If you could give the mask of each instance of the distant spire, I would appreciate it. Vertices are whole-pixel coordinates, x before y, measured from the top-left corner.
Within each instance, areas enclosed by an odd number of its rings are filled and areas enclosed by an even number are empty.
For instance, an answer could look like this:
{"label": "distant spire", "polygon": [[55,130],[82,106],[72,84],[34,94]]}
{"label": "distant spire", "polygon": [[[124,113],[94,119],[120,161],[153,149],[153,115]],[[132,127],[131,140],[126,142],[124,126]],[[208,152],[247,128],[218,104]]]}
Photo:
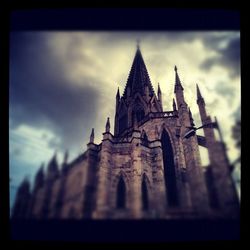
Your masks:
{"label": "distant spire", "polygon": [[40,167],[37,172],[37,175],[43,173],[44,169],[44,164],[45,166],[44,162],[42,162]]}
{"label": "distant spire", "polygon": [[90,139],[90,143],[94,143],[94,129],[93,127],[91,132]]}
{"label": "distant spire", "polygon": [[200,91],[198,84],[196,84],[197,94],[197,100],[203,99],[203,98]]}
{"label": "distant spire", "polygon": [[173,100],[173,110],[176,111],[177,110],[176,107],[176,103],[174,97]]}
{"label": "distant spire", "polygon": [[158,81],[158,95],[159,97],[159,93],[160,95],[161,93],[160,83]]}
{"label": "distant spire", "polygon": [[[138,92],[142,94],[143,96],[145,88],[147,85],[149,89],[149,95],[152,97],[154,94],[153,85],[152,87],[151,81],[149,77],[147,69],[140,50],[141,49],[137,48],[130,72],[127,81],[125,89],[123,95],[124,97],[131,96],[136,93]],[[130,93],[128,95],[128,88]]]}
{"label": "distant spire", "polygon": [[23,183],[28,184],[30,184],[29,176],[27,175],[26,175],[23,181]]}
{"label": "distant spire", "polygon": [[36,174],[35,179],[35,188],[39,187],[43,184],[44,178],[44,163],[42,163]]}
{"label": "distant spire", "polygon": [[121,99],[120,98],[119,86],[117,92],[116,97],[117,99]]}
{"label": "distant spire", "polygon": [[26,175],[20,185],[20,190],[21,188],[23,192],[24,190],[25,189],[29,190],[30,186],[30,183],[28,175],[27,177]]}
{"label": "distant spire", "polygon": [[106,132],[108,132],[109,134],[110,130],[110,118],[108,116],[106,124]]}
{"label": "distant spire", "polygon": [[177,88],[181,88],[182,91],[183,89],[183,88],[181,84],[181,83],[177,70],[177,66],[174,67],[175,73],[175,88],[174,93],[176,93]]}
{"label": "distant spire", "polygon": [[53,174],[53,176],[58,173],[58,169],[57,156],[57,152],[56,150],[51,160],[48,165],[48,174]]}
{"label": "distant spire", "polygon": [[49,164],[50,165],[57,164],[57,150],[55,150],[54,155],[53,155]]}

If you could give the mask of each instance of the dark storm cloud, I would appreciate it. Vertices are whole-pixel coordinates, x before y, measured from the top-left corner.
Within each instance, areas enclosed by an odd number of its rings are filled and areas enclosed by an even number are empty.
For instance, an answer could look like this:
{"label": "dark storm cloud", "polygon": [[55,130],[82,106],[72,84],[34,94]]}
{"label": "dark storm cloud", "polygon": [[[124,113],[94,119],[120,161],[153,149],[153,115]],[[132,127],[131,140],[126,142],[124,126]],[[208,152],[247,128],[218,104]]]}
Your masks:
{"label": "dark storm cloud", "polygon": [[[49,146],[58,146],[59,143],[62,148],[68,148],[73,145],[83,145],[84,139],[86,140],[86,134],[95,120],[95,114],[98,107],[98,99],[99,93],[97,89],[86,83],[98,80],[86,78],[82,79],[83,83],[80,87],[73,84],[64,77],[64,70],[62,66],[51,54],[46,41],[46,36],[38,33],[34,34],[28,33],[12,33],[10,39],[10,112],[11,126],[15,127],[23,124],[27,124],[36,128],[44,128],[53,131],[58,138],[54,139],[49,142]],[[72,49],[73,43],[67,49]]]}
{"label": "dark storm cloud", "polygon": [[240,38],[238,37],[231,38],[228,42],[227,46],[222,48],[221,49],[220,45],[226,37],[221,36],[223,37],[217,37],[211,38],[203,43],[211,49],[214,49],[217,53],[218,54],[214,56],[207,59],[201,64],[201,68],[206,70],[210,70],[213,66],[221,66],[227,68],[228,68],[229,73],[230,77],[237,77],[240,73]]}

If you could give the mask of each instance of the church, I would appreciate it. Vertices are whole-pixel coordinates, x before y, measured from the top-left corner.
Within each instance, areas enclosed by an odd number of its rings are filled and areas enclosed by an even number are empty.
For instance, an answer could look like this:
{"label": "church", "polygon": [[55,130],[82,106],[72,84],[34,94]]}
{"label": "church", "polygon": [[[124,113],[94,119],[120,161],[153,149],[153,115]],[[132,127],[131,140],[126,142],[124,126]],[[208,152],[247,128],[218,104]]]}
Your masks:
{"label": "church", "polygon": [[[218,140],[215,134],[215,130],[220,131],[217,121],[213,121],[206,111],[205,101],[197,84],[196,87],[197,94],[196,98],[202,124],[200,128],[195,127],[191,111],[185,100],[184,91],[184,85],[179,77],[177,67],[174,68],[175,77],[174,96],[172,110],[167,111],[163,110],[163,103],[161,90],[158,84],[157,94],[153,88],[141,51],[138,45],[125,88],[121,95],[118,87],[116,98],[116,109],[113,129],[109,117],[104,125],[103,139],[99,145],[95,143],[94,129],[92,129],[86,151],[71,162],[67,161],[67,152],[61,167],[57,162],[56,155],[51,159],[45,171],[42,165],[35,177],[34,186],[31,190],[29,181],[25,178],[19,187],[12,213],[12,219],[178,219],[218,219],[239,218],[240,208],[235,186],[231,176],[231,167],[227,157],[225,144],[222,139]],[[205,167],[201,166],[200,146],[206,148],[209,156],[209,165]],[[196,129],[203,129],[204,137],[196,134]]]}

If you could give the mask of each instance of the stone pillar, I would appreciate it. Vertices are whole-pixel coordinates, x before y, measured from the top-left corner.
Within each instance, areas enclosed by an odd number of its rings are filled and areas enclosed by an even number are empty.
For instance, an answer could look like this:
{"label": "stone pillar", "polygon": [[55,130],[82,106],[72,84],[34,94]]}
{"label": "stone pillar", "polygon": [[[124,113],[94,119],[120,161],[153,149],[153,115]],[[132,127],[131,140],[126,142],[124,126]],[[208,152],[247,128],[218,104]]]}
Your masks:
{"label": "stone pillar", "polygon": [[[177,152],[176,159],[178,166],[178,182],[180,190],[179,191],[179,196],[180,206],[183,208],[191,208],[192,204],[191,206],[190,187],[187,178],[187,172],[185,160],[183,145],[181,142],[181,138],[179,137],[177,140]],[[179,129],[178,126],[177,129]]]}
{"label": "stone pillar", "polygon": [[162,153],[161,142],[160,140],[156,140],[153,144],[151,142],[150,147],[152,147],[152,154],[151,152],[152,158],[152,168],[153,184],[152,182],[153,188],[153,217],[157,218],[161,218],[164,217],[166,210],[166,201],[167,199],[165,190],[164,169]]}
{"label": "stone pillar", "polygon": [[185,133],[189,131],[191,126],[190,121],[189,113],[186,105],[183,105],[178,111],[181,119],[180,122],[182,126],[181,129],[181,141],[183,145],[184,154],[186,166],[187,177],[189,184],[191,192],[191,196],[192,206],[195,212],[197,212],[203,215],[209,213],[210,208],[209,210],[208,194],[205,179],[204,173],[202,172],[200,154],[198,146],[197,136],[195,135],[188,138],[184,138]]}
{"label": "stone pillar", "polygon": [[[213,183],[215,187],[219,205],[219,208],[224,216],[232,218],[233,217],[239,217],[239,202],[237,194],[230,171],[230,167],[227,160],[225,151],[223,143],[219,142],[215,140],[214,129],[211,127],[204,127],[204,132],[206,140],[206,144],[208,149],[209,156],[213,179]],[[212,122],[210,117],[208,116],[205,122],[210,123]]]}
{"label": "stone pillar", "polygon": [[141,133],[142,132],[135,130],[132,135],[131,155],[132,165],[132,169],[131,190],[131,202],[130,206],[131,210],[132,218],[137,219],[141,218],[142,216],[141,188],[142,176],[142,169],[141,148]]}
{"label": "stone pillar", "polygon": [[96,218],[100,218],[107,219],[108,217],[109,212],[110,208],[109,201],[110,177],[111,173],[112,163],[111,158],[112,160],[112,135],[109,133],[104,133],[102,144],[102,147],[100,153],[100,157],[99,168],[97,176],[97,185],[96,204],[96,208],[94,214],[93,212],[93,217]]}

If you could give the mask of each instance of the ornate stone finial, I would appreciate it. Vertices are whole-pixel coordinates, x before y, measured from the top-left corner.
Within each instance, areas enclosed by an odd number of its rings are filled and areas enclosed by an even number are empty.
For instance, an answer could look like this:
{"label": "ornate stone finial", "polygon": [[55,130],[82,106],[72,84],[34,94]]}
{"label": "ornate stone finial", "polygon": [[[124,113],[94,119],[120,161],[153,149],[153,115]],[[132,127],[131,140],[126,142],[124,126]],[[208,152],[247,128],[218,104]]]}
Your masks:
{"label": "ornate stone finial", "polygon": [[203,98],[200,91],[198,84],[196,84],[197,96],[197,100],[203,99]]}
{"label": "ornate stone finial", "polygon": [[180,91],[184,90],[181,83],[177,70],[177,69],[176,65],[174,69],[175,71],[175,86],[174,93],[178,92],[176,91],[178,90],[182,90]]}
{"label": "ornate stone finial", "polygon": [[91,132],[90,139],[90,143],[94,143],[94,129],[93,127]]}
{"label": "ornate stone finial", "polygon": [[108,116],[106,124],[106,132],[108,132],[109,134],[110,130],[110,118]]}

